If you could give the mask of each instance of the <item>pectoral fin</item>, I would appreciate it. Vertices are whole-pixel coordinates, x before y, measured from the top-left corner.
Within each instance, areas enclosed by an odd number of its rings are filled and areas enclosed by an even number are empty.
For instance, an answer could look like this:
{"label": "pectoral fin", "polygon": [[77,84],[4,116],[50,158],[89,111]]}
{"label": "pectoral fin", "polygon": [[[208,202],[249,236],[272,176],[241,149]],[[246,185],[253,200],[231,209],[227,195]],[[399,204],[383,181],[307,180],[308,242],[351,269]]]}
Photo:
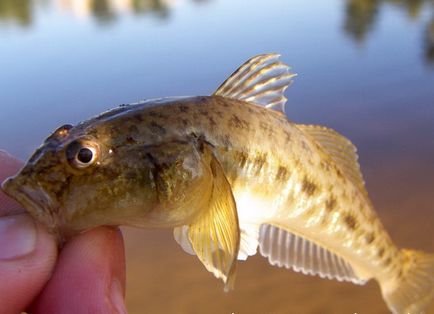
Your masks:
{"label": "pectoral fin", "polygon": [[225,290],[230,290],[233,286],[237,257],[240,243],[240,234],[236,206],[230,185],[227,180],[220,164],[213,154],[210,148],[205,145],[205,153],[210,159],[210,169],[213,175],[213,180],[211,196],[208,208],[204,208],[201,214],[188,226],[188,231],[185,225],[174,229],[175,240],[187,251],[193,251],[208,270],[214,274],[217,278],[221,278],[225,284]]}

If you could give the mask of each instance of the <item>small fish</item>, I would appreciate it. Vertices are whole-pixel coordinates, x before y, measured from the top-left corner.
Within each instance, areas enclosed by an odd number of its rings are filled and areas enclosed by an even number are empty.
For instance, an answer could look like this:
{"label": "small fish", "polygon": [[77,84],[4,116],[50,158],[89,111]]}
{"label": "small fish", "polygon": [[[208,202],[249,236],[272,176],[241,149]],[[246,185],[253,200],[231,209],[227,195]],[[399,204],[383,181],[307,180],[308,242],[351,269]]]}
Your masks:
{"label": "small fish", "polygon": [[295,76],[276,54],[265,54],[251,58],[229,77],[212,96],[166,98],[121,106],[74,126],[64,125],[47,138],[16,176],[5,181],[2,187],[6,193],[20,202],[36,220],[43,224],[62,241],[76,234],[101,225],[126,225],[140,227],[174,228],[174,237],[184,250],[197,256],[207,269],[224,282],[226,290],[233,287],[237,261],[246,259],[259,251],[273,265],[289,268],[307,274],[361,284],[373,278],[377,280],[389,309],[394,313],[421,313],[430,303],[434,293],[434,255],[396,248],[374,211],[366,190],[357,159],[356,149],[348,139],[331,129],[321,126],[296,124],[289,121],[284,113],[284,92]]}

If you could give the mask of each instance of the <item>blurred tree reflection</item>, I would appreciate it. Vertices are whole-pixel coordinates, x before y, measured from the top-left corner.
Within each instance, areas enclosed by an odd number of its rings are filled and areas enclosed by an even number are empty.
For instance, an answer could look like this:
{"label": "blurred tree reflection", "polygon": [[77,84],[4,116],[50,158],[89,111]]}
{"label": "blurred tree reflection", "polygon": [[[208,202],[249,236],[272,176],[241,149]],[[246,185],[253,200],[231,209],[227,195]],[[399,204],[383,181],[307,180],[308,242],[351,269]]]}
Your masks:
{"label": "blurred tree reflection", "polygon": [[[92,16],[103,25],[115,21],[118,16],[126,12],[131,12],[137,15],[152,14],[159,18],[164,19],[168,17],[173,6],[177,4],[178,0],[50,0],[0,0],[0,22],[5,21],[13,21],[25,26],[32,24],[32,16],[34,9],[37,5],[47,4],[47,1],[79,17],[88,16]],[[203,4],[210,0],[190,0],[196,4]]]}
{"label": "blurred tree reflection", "polygon": [[32,20],[32,11],[31,4],[29,0],[0,0],[0,21],[5,20],[6,22],[10,21],[18,23],[19,25],[26,26],[31,24]]}
{"label": "blurred tree reflection", "polygon": [[93,14],[100,22],[105,23],[112,21],[115,19],[115,14],[112,10],[109,4],[109,1],[105,0],[94,0],[88,2],[90,7],[89,9]]}
{"label": "blurred tree reflection", "polygon": [[344,27],[346,31],[353,36],[356,40],[360,41],[364,40],[367,33],[372,30],[375,22],[378,11],[378,7],[380,0],[349,0],[346,7],[346,19]]}
{"label": "blurred tree reflection", "polygon": [[425,55],[426,59],[429,63],[434,64],[434,15],[431,21],[431,22],[428,26],[426,32],[426,36],[425,34],[426,40]]}
{"label": "blurred tree reflection", "polygon": [[[426,8],[427,10],[432,9],[434,12],[434,0],[347,0],[345,10],[344,31],[357,41],[359,42],[363,42],[369,33],[374,30],[378,15],[380,10],[383,5],[393,5],[402,9],[406,12],[411,19],[417,19],[421,16],[421,12]],[[434,64],[434,13],[431,20],[426,27],[426,32],[424,45],[425,49],[425,56],[427,61]]]}
{"label": "blurred tree reflection", "polygon": [[155,13],[158,17],[165,18],[169,16],[169,6],[164,2],[166,1],[156,0],[134,0],[132,1],[133,11],[137,14],[142,14],[146,13],[151,12]]}

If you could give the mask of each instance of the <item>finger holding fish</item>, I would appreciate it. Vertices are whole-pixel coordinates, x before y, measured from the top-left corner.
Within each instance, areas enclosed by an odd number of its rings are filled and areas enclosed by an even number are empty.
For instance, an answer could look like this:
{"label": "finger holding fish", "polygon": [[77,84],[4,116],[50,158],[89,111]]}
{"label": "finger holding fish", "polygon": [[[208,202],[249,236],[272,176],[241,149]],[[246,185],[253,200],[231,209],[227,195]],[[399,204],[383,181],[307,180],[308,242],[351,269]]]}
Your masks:
{"label": "finger holding fish", "polygon": [[[25,210],[20,205],[0,191],[0,293],[1,313],[18,313],[26,310],[32,313],[70,313],[74,308],[78,312],[86,312],[91,305],[96,313],[126,313],[124,301],[125,271],[123,242],[119,231],[104,227],[98,228],[89,233],[84,233],[72,241],[66,244],[58,257],[58,250],[56,240],[53,234],[48,233],[44,225],[36,222],[27,214],[22,214]],[[0,151],[0,181],[11,175],[15,174],[23,164],[6,152]],[[112,258],[107,259],[106,254]]]}

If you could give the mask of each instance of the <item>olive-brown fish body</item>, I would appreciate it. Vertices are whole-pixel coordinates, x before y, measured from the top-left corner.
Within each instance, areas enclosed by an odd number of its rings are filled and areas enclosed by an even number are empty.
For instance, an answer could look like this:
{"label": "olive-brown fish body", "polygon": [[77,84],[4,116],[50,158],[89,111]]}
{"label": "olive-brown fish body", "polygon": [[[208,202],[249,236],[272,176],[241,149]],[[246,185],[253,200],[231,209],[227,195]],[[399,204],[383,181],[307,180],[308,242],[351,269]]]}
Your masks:
{"label": "olive-brown fish body", "polygon": [[[118,185],[121,189],[119,195],[124,195],[133,188],[127,182],[134,182],[134,194],[129,202],[118,196],[108,202],[121,200],[129,210],[121,207],[121,212],[131,211],[131,206],[141,199],[142,192],[139,183],[143,174],[141,160],[146,157],[146,146],[159,145],[176,141],[192,143],[198,138],[212,145],[230,183],[238,209],[238,214],[244,218],[285,227],[297,234],[301,234],[350,261],[361,278],[368,279],[377,274],[385,273],[390,276],[389,270],[400,271],[400,256],[373,210],[367,197],[358,190],[320,146],[281,113],[244,102],[217,96],[201,96],[192,98],[166,99],[146,102],[116,109],[82,125],[82,129],[98,138],[109,138],[107,145],[113,152],[113,159],[131,159],[126,168],[117,163],[113,168],[118,170],[110,178],[103,178],[114,184],[100,195],[112,194]],[[173,209],[159,206],[159,210],[166,210],[176,216],[183,216],[186,210],[177,204]],[[124,224],[148,226],[161,223],[134,218],[132,222],[125,221]],[[167,226],[183,225],[187,219],[163,223]],[[136,211],[142,211],[144,206],[139,204]],[[198,192],[191,191],[190,198]],[[146,199],[141,202],[150,202]]]}
{"label": "olive-brown fish body", "polygon": [[[356,149],[348,139],[332,130],[321,126],[295,124],[288,120],[282,109],[286,100],[283,94],[294,76],[276,54],[265,54],[250,59],[222,84],[212,96],[165,98],[121,106],[75,126],[65,125],[56,130],[36,151],[19,174],[3,183],[2,188],[26,207],[29,213],[63,241],[76,234],[100,225],[127,225],[141,227],[173,227],[175,239],[187,253],[196,254],[207,270],[223,280],[227,289],[233,287],[237,262],[259,252],[272,264],[320,277],[362,284],[372,277],[379,282],[384,299],[393,313],[421,313],[434,296],[434,255],[408,250],[399,250],[392,242],[377,216],[369,199],[357,160]],[[281,112],[270,109],[280,108]]]}

